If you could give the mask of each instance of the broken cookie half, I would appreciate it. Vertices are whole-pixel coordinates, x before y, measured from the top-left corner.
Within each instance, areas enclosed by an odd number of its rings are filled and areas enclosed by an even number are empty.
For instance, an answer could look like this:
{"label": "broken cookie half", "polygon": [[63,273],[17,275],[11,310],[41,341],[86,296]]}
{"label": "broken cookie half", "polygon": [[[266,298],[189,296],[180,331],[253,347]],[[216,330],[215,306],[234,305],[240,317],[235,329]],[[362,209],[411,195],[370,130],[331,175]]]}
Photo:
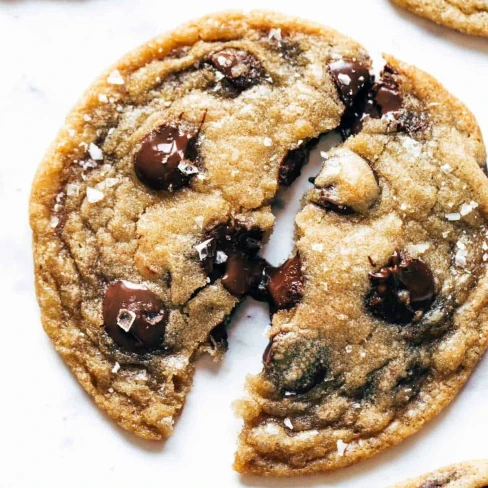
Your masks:
{"label": "broken cookie half", "polygon": [[[155,39],[120,61],[91,87],[72,113],[40,167],[32,190],[31,207],[37,291],[45,330],[86,391],[123,427],[148,440],[169,437],[191,385],[196,358],[207,353],[219,359],[227,348],[226,327],[235,308],[246,296],[269,303],[272,325],[261,374],[248,380],[249,397],[238,408],[244,420],[235,466],[238,471],[266,475],[289,475],[331,470],[361,460],[415,432],[453,398],[486,348],[485,216],[488,209],[488,182],[481,168],[485,155],[480,133],[472,115],[431,77],[390,57],[380,76],[372,76],[370,59],[362,47],[330,29],[274,14],[255,12],[250,14],[230,13],[210,16]],[[270,208],[279,186],[292,184],[320,136],[337,128],[344,135],[344,144],[328,153],[296,219],[296,250],[281,267],[273,267],[260,256],[260,249],[272,231],[274,218]]]}

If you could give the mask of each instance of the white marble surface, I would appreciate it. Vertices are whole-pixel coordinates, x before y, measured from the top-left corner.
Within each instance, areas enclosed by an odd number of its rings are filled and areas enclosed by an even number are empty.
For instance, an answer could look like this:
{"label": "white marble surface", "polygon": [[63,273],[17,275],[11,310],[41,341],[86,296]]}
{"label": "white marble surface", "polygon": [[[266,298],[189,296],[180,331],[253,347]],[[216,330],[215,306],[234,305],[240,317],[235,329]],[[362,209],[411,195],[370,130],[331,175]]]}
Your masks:
{"label": "white marble surface", "polygon": [[[125,52],[153,36],[199,15],[228,8],[230,3],[220,0],[175,2],[151,0],[0,0],[0,204],[2,223],[0,230],[0,295],[3,331],[0,358],[0,487],[99,487],[160,486],[171,487],[210,486],[230,488],[246,486],[269,487],[339,486],[344,487],[382,487],[411,475],[418,474],[448,463],[476,457],[488,457],[488,428],[486,404],[488,397],[488,360],[484,359],[455,402],[419,434],[368,461],[335,474],[291,480],[273,480],[239,476],[230,469],[239,425],[231,410],[231,402],[241,396],[245,373],[259,369],[267,317],[263,307],[248,302],[241,310],[230,334],[231,349],[220,366],[201,360],[189,400],[172,438],[164,445],[137,440],[114,425],[90,401],[58,357],[41,328],[33,287],[30,233],[27,222],[27,202],[35,167],[73,104],[95,76]],[[240,6],[281,10],[330,25],[371,47],[378,48],[415,64],[436,76],[475,113],[488,140],[488,99],[485,86],[488,79],[488,40],[469,38],[400,11],[385,0],[303,0],[297,3],[274,0],[249,0]],[[291,222],[280,220],[280,231],[285,238],[275,239],[268,253],[276,262],[291,250]],[[295,213],[301,191],[297,186],[285,196],[291,201],[289,211]]]}

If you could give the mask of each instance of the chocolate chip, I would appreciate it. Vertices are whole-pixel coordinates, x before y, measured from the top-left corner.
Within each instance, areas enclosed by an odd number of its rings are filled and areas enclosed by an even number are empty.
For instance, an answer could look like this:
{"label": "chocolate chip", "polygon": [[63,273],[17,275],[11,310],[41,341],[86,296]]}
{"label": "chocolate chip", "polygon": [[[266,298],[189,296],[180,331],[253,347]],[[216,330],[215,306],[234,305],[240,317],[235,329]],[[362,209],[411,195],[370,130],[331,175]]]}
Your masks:
{"label": "chocolate chip", "polygon": [[256,256],[261,247],[263,232],[258,228],[248,228],[242,224],[237,222],[229,225],[218,225],[206,233],[201,244],[197,246],[202,267],[212,281],[222,277],[222,284],[233,295],[240,297],[248,293],[252,289],[256,288],[255,294],[259,293],[258,288],[266,262]]}
{"label": "chocolate chip", "polygon": [[143,353],[162,348],[165,330],[168,319],[168,311],[161,299],[151,291],[141,286],[125,281],[118,281],[109,285],[106,291],[103,303],[103,316],[105,329],[114,342],[128,352]]}
{"label": "chocolate chip", "polygon": [[225,80],[234,87],[240,90],[244,90],[258,83],[264,73],[260,62],[255,56],[247,51],[233,48],[226,48],[211,55],[209,59],[210,63],[221,73],[225,76]]}
{"label": "chocolate chip", "polygon": [[403,97],[400,92],[398,83],[395,78],[396,72],[391,66],[386,65],[382,71],[380,80],[373,85],[365,111],[366,114],[374,118],[379,118],[382,116],[392,112],[400,112],[403,105]]}
{"label": "chocolate chip", "polygon": [[189,131],[175,125],[165,124],[147,135],[143,140],[134,158],[134,169],[138,179],[151,189],[173,191],[188,185],[192,177],[197,174],[195,142],[198,130]]}
{"label": "chocolate chip", "polygon": [[337,87],[342,101],[347,108],[353,107],[357,96],[361,93],[362,90],[370,84],[370,75],[367,67],[357,61],[351,60],[343,59],[329,64],[329,68],[332,76]]}
{"label": "chocolate chip", "polygon": [[374,315],[386,320],[391,323],[400,324],[406,324],[410,322],[418,322],[434,301],[435,293],[435,286],[433,274],[427,265],[419,259],[412,259],[395,250],[387,265],[375,273],[370,273],[370,278],[372,289],[366,299],[366,303]]}
{"label": "chocolate chip", "polygon": [[271,267],[267,268],[266,273],[268,277],[267,288],[273,305],[278,309],[288,309],[293,307],[297,304],[301,297],[303,292],[303,276],[301,270],[301,260],[298,252],[294,257],[289,259],[282,266],[275,268]]}
{"label": "chocolate chip", "polygon": [[324,380],[328,367],[328,351],[326,345],[321,340],[302,336],[294,333],[279,333],[271,339],[263,355],[263,360],[265,368],[265,373],[285,396],[289,396],[306,393]]}
{"label": "chocolate chip", "polygon": [[222,283],[225,289],[231,293],[232,295],[240,297],[246,294],[251,286],[252,263],[248,257],[242,253],[236,253],[230,255],[227,260],[225,273],[222,279]]}
{"label": "chocolate chip", "polygon": [[372,78],[368,78],[364,86],[356,96],[354,105],[344,113],[341,123],[341,129],[342,133],[345,138],[352,134],[358,134],[362,128],[362,121],[365,117],[378,118],[388,114],[393,114],[395,119],[398,123],[398,129],[404,129],[411,132],[420,128],[425,124],[419,125],[421,117],[407,115],[403,107],[403,97],[400,91],[398,83],[395,78],[396,72],[391,66],[386,65],[381,73],[380,78],[376,83],[372,83]]}
{"label": "chocolate chip", "polygon": [[308,162],[310,151],[318,144],[318,139],[313,139],[290,151],[283,157],[280,165],[278,178],[279,184],[286,186],[290,186],[301,173],[301,168]]}

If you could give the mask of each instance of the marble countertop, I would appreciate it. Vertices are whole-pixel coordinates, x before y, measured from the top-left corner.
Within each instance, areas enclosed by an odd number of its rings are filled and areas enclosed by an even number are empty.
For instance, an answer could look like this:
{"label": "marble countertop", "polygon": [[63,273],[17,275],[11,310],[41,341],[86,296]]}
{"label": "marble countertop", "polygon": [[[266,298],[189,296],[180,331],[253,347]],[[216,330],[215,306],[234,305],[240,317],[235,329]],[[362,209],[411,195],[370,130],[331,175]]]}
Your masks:
{"label": "marble countertop", "polygon": [[[0,81],[0,204],[2,223],[0,230],[0,295],[4,344],[0,356],[0,410],[2,454],[0,460],[0,488],[41,486],[60,487],[144,486],[287,487],[297,486],[380,487],[452,462],[488,456],[486,405],[488,397],[488,358],[483,359],[461,395],[436,419],[414,437],[368,461],[334,474],[298,479],[278,480],[241,477],[230,469],[240,422],[234,418],[230,404],[241,396],[245,373],[258,371],[266,340],[264,332],[268,322],[266,311],[254,302],[243,305],[230,332],[230,351],[219,366],[204,358],[198,365],[194,386],[173,437],[164,445],[139,440],[115,426],[87,397],[59,358],[42,330],[33,285],[31,235],[27,220],[29,192],[35,169],[66,115],[86,87],[103,70],[124,53],[155,35],[201,15],[231,7],[222,0],[167,2],[155,0],[0,0],[0,50],[2,61]],[[488,78],[488,40],[471,38],[417,18],[393,6],[388,0],[335,0],[288,2],[273,0],[248,0],[244,7],[278,10],[324,23],[356,39],[370,49],[388,52],[433,74],[474,112],[488,141],[488,98],[485,91]],[[292,220],[282,217],[268,253],[277,262],[292,249]],[[287,211],[292,218],[298,208],[300,184],[281,196],[287,201]]]}

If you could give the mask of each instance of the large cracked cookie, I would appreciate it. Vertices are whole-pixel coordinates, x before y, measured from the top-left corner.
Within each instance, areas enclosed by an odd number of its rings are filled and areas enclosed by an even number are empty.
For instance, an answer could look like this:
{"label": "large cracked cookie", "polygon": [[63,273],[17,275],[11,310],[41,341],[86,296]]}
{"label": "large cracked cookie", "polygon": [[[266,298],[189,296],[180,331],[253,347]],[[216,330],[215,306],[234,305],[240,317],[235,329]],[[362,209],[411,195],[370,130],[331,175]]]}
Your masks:
{"label": "large cracked cookie", "polygon": [[397,4],[418,15],[429,19],[438,24],[441,24],[464,33],[477,36],[488,37],[488,0],[392,0]]}
{"label": "large cracked cookie", "polygon": [[[368,54],[354,42],[326,28],[273,14],[256,12],[250,14],[230,13],[210,16],[153,40],[123,59],[92,86],[70,116],[37,173],[31,200],[37,290],[45,330],[86,391],[123,427],[151,440],[169,437],[191,384],[195,359],[206,352],[218,359],[227,348],[225,327],[235,306],[246,296],[269,302],[272,325],[262,373],[249,380],[250,397],[238,405],[245,422],[235,466],[240,472],[287,475],[337,469],[367,457],[415,432],[453,398],[486,348],[485,216],[488,211],[488,183],[482,170],[485,154],[480,132],[471,114],[428,75],[390,58],[379,77],[373,78]],[[289,185],[297,177],[319,135],[339,128],[346,142],[324,156],[324,166],[312,184],[297,218],[296,252],[276,269],[258,255],[274,225],[270,205],[280,185]]]}
{"label": "large cracked cookie", "polygon": [[469,461],[449,466],[419,477],[405,481],[390,488],[486,488],[488,485],[488,461],[484,460],[478,460],[476,461]]}

